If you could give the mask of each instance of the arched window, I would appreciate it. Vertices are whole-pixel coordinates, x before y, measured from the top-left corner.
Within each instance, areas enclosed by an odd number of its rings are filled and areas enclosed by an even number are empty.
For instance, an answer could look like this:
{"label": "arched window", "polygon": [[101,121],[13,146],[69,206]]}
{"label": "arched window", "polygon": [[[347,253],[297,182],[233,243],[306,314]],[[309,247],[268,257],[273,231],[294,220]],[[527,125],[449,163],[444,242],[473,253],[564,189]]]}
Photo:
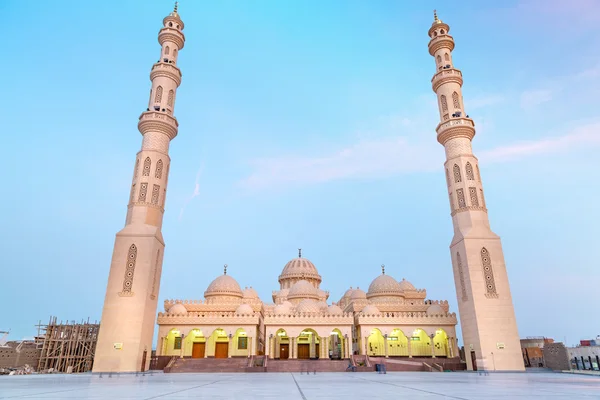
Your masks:
{"label": "arched window", "polygon": [[450,187],[450,181],[449,172],[447,168],[446,169],[446,174],[447,186]]}
{"label": "arched window", "polygon": [[437,55],[437,62],[440,63],[442,62],[441,56],[439,55]]}
{"label": "arched window", "polygon": [[461,288],[462,300],[465,301],[468,299],[465,284],[464,274],[462,262],[461,258],[459,253],[457,251],[457,267],[459,278]]}
{"label": "arched window", "polygon": [[131,294],[131,292],[137,255],[137,248],[134,243],[129,248],[127,256],[125,272],[124,277],[122,294]]}
{"label": "arched window", "polygon": [[450,60],[449,55],[450,54],[446,53],[444,55],[444,59],[445,61],[449,61]]}
{"label": "arched window", "polygon": [[161,158],[159,160],[156,165],[155,174],[155,178],[160,179],[162,178],[163,163]]}
{"label": "arched window", "polygon": [[471,204],[474,207],[479,207],[479,203],[477,195],[477,189],[474,187],[469,187],[469,192]]}
{"label": "arched window", "polygon": [[457,92],[453,92],[452,96],[453,104],[455,109],[460,109],[460,105],[458,93]]}
{"label": "arched window", "polygon": [[170,107],[174,106],[173,105],[174,95],[174,91],[172,90],[170,90],[168,94],[168,98],[167,105]]}
{"label": "arched window", "polygon": [[457,193],[458,207],[460,209],[466,208],[466,204],[465,200],[464,193],[463,189],[457,189],[456,192]]}
{"label": "arched window", "polygon": [[160,186],[155,184],[154,183],[151,198],[151,204],[156,205],[158,205],[159,196]]}
{"label": "arched window", "polygon": [[443,34],[445,34],[445,30],[443,29],[441,29],[440,33]]}
{"label": "arched window", "polygon": [[146,197],[147,193],[148,183],[143,182],[143,183],[140,184],[140,190],[138,198],[138,202],[142,202],[142,203],[146,201]]}
{"label": "arched window", "polygon": [[169,22],[168,26],[171,27],[173,26],[172,22]]}
{"label": "arched window", "polygon": [[170,54],[170,50],[169,46],[166,46],[165,49],[165,55],[169,55]]}
{"label": "arched window", "polygon": [[150,157],[147,157],[144,162],[142,175],[145,176],[149,176],[150,172],[151,165],[151,161]]}
{"label": "arched window", "polygon": [[162,96],[163,90],[162,86],[158,86],[156,90],[155,101],[155,103],[160,103],[162,99]]}
{"label": "arched window", "polygon": [[467,180],[474,180],[474,175],[472,165],[471,166],[470,162],[467,162],[465,167]]}
{"label": "arched window", "polygon": [[440,98],[441,103],[442,107],[442,111],[444,112],[448,111],[448,107],[446,97],[445,95],[441,95]]}
{"label": "arched window", "polygon": [[460,183],[461,181],[461,176],[460,167],[456,164],[454,164],[453,171],[455,182],[456,183]]}
{"label": "arched window", "polygon": [[173,57],[176,57],[177,53],[177,49],[174,49],[173,52]]}
{"label": "arched window", "polygon": [[481,258],[486,287],[486,296],[492,297],[496,297],[497,295],[493,271],[490,254],[484,246],[481,251]]}

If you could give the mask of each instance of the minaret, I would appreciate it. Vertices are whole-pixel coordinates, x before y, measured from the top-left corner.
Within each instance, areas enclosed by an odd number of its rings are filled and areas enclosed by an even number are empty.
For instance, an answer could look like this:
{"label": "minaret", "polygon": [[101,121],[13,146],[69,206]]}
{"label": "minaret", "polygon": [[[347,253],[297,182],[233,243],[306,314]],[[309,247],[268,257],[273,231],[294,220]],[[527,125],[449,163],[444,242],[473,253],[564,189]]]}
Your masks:
{"label": "minaret", "polygon": [[469,369],[509,370],[522,371],[524,367],[512,299],[500,238],[490,228],[478,162],[472,151],[471,142],[475,134],[474,122],[466,113],[461,90],[463,80],[461,71],[455,68],[452,59],[452,51],[455,45],[447,24],[439,20],[434,10],[434,21],[428,33],[431,39],[428,45],[430,54],[435,58],[436,72],[432,79],[432,87],[437,96],[441,123],[436,128],[438,141],[445,147],[446,158],[445,169],[454,233],[450,247],[466,358]]}
{"label": "minaret", "polygon": [[126,219],[125,226],[116,236],[93,368],[93,372],[130,372],[146,370],[149,365],[153,339],[162,266],[164,243],[161,231],[170,163],[168,152],[170,142],[178,133],[178,122],[174,116],[175,94],[181,80],[181,73],[177,65],[178,54],[184,45],[185,38],[182,32],[184,24],[180,18],[175,4],[175,10],[163,19],[163,26],[158,35],[161,50],[159,59],[152,67],[150,77],[152,83],[148,108],[139,118],[138,128],[143,137],[141,149],[137,154]]}

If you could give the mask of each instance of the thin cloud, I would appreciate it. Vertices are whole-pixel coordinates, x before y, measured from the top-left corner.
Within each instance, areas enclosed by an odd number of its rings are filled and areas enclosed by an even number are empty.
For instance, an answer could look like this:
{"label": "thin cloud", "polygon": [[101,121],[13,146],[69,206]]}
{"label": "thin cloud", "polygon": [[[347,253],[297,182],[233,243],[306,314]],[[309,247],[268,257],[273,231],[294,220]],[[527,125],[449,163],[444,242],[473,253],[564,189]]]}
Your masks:
{"label": "thin cloud", "polygon": [[467,105],[468,109],[478,109],[497,104],[504,102],[505,98],[499,95],[488,95],[486,96],[482,96],[476,97],[469,99]]}
{"label": "thin cloud", "polygon": [[199,196],[200,194],[200,188],[199,181],[204,168],[204,162],[202,162],[201,166],[197,172],[195,182],[194,189],[191,195],[185,200],[183,205],[180,211],[179,219],[181,222],[184,212],[184,211],[187,206],[194,198]]}
{"label": "thin cloud", "polygon": [[534,90],[526,91],[521,94],[520,103],[522,109],[527,110],[531,109],[539,105],[552,100],[553,98],[553,91],[544,89],[542,90]]}

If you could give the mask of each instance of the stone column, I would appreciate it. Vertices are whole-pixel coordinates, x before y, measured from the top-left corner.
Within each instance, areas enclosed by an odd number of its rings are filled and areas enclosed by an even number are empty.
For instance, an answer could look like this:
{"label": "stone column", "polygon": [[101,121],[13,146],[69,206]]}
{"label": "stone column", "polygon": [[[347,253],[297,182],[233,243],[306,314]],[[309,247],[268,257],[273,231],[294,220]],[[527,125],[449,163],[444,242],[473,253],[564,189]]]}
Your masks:
{"label": "stone column", "polygon": [[316,357],[316,345],[315,340],[316,342],[315,335],[313,334],[311,334],[311,338],[309,350],[309,358],[313,359],[314,358]]}
{"label": "stone column", "polygon": [[388,338],[387,334],[385,335],[384,336],[384,346],[385,350],[384,355],[385,353],[385,358],[389,358],[388,353]]}
{"label": "stone column", "polygon": [[364,346],[365,350],[364,354],[367,355],[368,355],[369,346],[368,345],[368,336],[366,337],[364,337]]}
{"label": "stone column", "polygon": [[248,355],[252,356],[256,354],[255,353],[253,345],[253,337],[249,336],[251,337],[248,337]]}
{"label": "stone column", "polygon": [[435,351],[434,337],[430,337],[431,343],[430,341],[432,356],[432,358],[436,358]]}
{"label": "stone column", "polygon": [[324,355],[323,356],[324,359],[328,359],[329,358],[330,342],[330,337],[323,337],[322,340],[324,350],[323,351]]}
{"label": "stone column", "polygon": [[293,338],[290,338],[291,345],[290,352],[291,353],[290,358],[295,359],[297,358],[297,350],[296,346],[297,344],[297,340],[295,337],[291,337]]}
{"label": "stone column", "polygon": [[412,342],[411,337],[407,337],[408,340],[407,341],[408,354],[409,358],[412,358]]}
{"label": "stone column", "polygon": [[184,356],[185,342],[184,338],[185,339],[184,335],[182,333],[181,338],[181,345],[180,354],[180,358],[183,358]]}
{"label": "stone column", "polygon": [[228,343],[228,358],[230,358],[232,357],[233,345],[234,337],[230,337]]}
{"label": "stone column", "polygon": [[280,359],[280,351],[281,339],[278,335],[274,337],[274,358]]}
{"label": "stone column", "polygon": [[450,358],[452,358],[454,353],[454,349],[452,345],[453,339],[452,337],[448,337],[447,340],[447,346],[448,352],[447,356]]}

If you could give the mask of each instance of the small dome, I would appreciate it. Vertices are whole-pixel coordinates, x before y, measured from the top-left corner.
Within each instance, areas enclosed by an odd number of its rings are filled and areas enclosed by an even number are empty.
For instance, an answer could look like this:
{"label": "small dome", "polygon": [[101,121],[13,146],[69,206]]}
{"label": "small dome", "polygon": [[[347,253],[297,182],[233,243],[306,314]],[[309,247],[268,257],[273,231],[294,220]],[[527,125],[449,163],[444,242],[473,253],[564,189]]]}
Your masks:
{"label": "small dome", "polygon": [[286,264],[279,278],[280,284],[283,280],[295,278],[306,279],[304,278],[318,280],[320,283],[321,277],[316,268],[312,262],[305,258],[300,257],[293,259]]}
{"label": "small dome", "polygon": [[276,314],[289,314],[291,310],[292,304],[289,302],[285,301],[285,302],[276,306],[275,305],[274,312]]}
{"label": "small dome", "polygon": [[244,315],[253,315],[254,313],[254,311],[250,305],[246,304],[242,304],[236,309],[235,313],[237,314]]}
{"label": "small dome", "polygon": [[304,300],[303,300],[298,304],[296,308],[296,312],[301,313],[317,313],[321,312],[319,305],[316,301],[310,299],[306,299]]}
{"label": "small dome", "polygon": [[364,307],[361,312],[364,314],[370,315],[379,314],[380,312],[378,308],[376,306],[372,305],[368,305]]}
{"label": "small dome", "polygon": [[368,297],[372,296],[381,295],[402,295],[402,289],[399,284],[394,278],[389,275],[382,274],[373,280],[369,287],[368,292]]}
{"label": "small dome", "polygon": [[224,274],[218,277],[214,280],[210,284],[204,294],[205,297],[218,296],[231,296],[243,298],[243,294],[241,289],[237,281],[229,275]]}
{"label": "small dome", "polygon": [[288,295],[288,299],[307,298],[318,299],[318,293],[316,288],[309,282],[305,280],[300,280],[293,285],[290,289]]}
{"label": "small dome", "polygon": [[334,315],[339,315],[343,314],[343,310],[337,305],[336,306],[335,304],[328,307],[328,313]]}
{"label": "small dome", "polygon": [[354,300],[359,300],[366,299],[366,293],[362,290],[358,288],[354,290],[353,290],[351,295],[351,299]]}
{"label": "small dome", "polygon": [[400,288],[404,291],[415,291],[416,289],[411,283],[403,278],[399,283]]}
{"label": "small dome", "polygon": [[320,311],[326,312],[328,311],[328,307],[327,303],[323,301],[320,301],[317,303],[320,309]]}
{"label": "small dome", "polygon": [[255,289],[251,288],[253,287],[248,287],[243,290],[243,296],[244,298],[253,299],[258,299],[258,294]]}
{"label": "small dome", "polygon": [[426,312],[427,312],[427,315],[440,315],[445,314],[445,312],[442,307],[438,304],[434,304],[430,306],[429,306]]}
{"label": "small dome", "polygon": [[354,289],[352,287],[348,289],[344,294],[342,298],[350,298]]}
{"label": "small dome", "polygon": [[187,310],[184,305],[180,303],[177,303],[175,304],[169,308],[168,313],[171,314],[187,314]]}

